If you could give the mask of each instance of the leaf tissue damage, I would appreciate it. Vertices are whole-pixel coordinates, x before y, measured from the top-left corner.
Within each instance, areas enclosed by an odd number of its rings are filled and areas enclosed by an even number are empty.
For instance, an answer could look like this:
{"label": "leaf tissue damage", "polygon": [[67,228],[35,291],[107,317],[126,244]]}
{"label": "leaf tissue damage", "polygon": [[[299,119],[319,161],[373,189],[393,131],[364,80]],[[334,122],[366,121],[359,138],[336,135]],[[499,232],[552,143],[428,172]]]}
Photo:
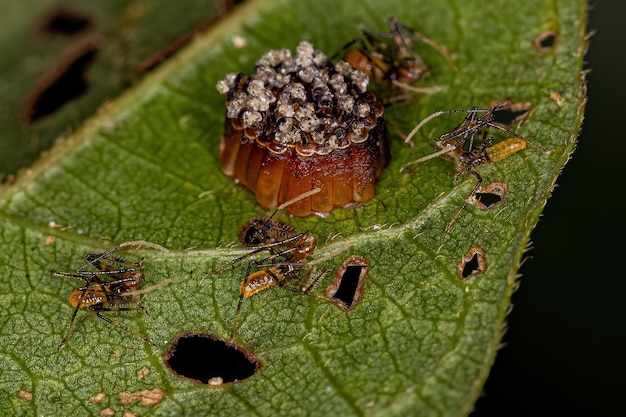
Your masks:
{"label": "leaf tissue damage", "polygon": [[29,124],[34,123],[40,119],[55,112],[68,102],[80,96],[87,90],[89,83],[87,75],[87,70],[99,51],[102,40],[99,35],[92,35],[84,38],[70,47],[63,55],[59,62],[41,75],[25,101],[24,109],[25,121]]}
{"label": "leaf tissue damage", "polygon": [[[121,406],[130,414],[152,405],[160,415],[279,415],[287,410],[312,415],[467,415],[479,394],[498,346],[514,277],[532,230],[558,175],[574,147],[584,105],[583,63],[586,4],[557,1],[558,5],[533,0],[499,12],[496,20],[479,2],[458,2],[455,13],[439,1],[419,8],[399,0],[367,1],[366,7],[327,0],[314,2],[259,0],[245,5],[188,47],[57,148],[26,177],[0,191],[1,235],[6,248],[0,255],[0,285],[5,363],[1,370],[0,410],[8,404],[23,415],[116,414]],[[261,175],[268,149],[253,153],[241,147],[247,141],[276,150],[292,144],[267,142],[254,122],[280,106],[280,116],[270,128],[302,140],[288,161],[275,152],[272,172],[287,169],[295,171],[311,149],[326,151],[316,132],[329,132],[335,151],[353,138],[371,140],[367,131],[385,129],[393,158],[378,164],[368,150],[315,167],[283,195],[284,176],[250,192],[223,174],[217,152],[226,110],[237,137],[229,150],[239,183]],[[292,51],[304,40],[328,54],[333,70],[315,66],[325,87],[300,94],[295,71],[278,97],[245,76],[268,51]],[[80,81],[100,46],[96,41],[75,53],[60,73],[44,77],[28,108],[29,117],[38,117],[77,87],[62,83],[62,71]],[[336,104],[327,96],[345,87],[334,73],[356,75],[341,59],[365,73],[384,107],[378,108],[351,108],[349,97]],[[368,173],[367,192],[352,181],[350,195],[368,194],[361,202],[329,211],[324,216],[288,217],[289,209],[340,206],[342,179],[350,176],[337,161],[355,158]],[[40,30],[66,37],[95,21],[58,12]],[[352,132],[334,112],[336,106],[345,106],[365,131]],[[227,75],[227,98],[236,108],[227,110],[214,86]],[[269,214],[257,206],[258,192],[274,196]],[[246,91],[248,103],[238,107],[235,92]],[[332,15],[341,26],[318,20]],[[66,271],[57,279],[48,279],[51,271]],[[103,236],[124,244],[101,243]],[[317,167],[328,175],[317,179]],[[74,261],[87,254],[80,267]],[[76,391],[66,396],[60,387]]]}
{"label": "leaf tissue damage", "polygon": [[47,12],[41,20],[40,31],[44,34],[52,34],[69,36],[70,35],[74,35],[88,29],[93,23],[92,18],[87,14],[80,10],[59,6]]}
{"label": "leaf tissue damage", "polygon": [[175,374],[211,386],[219,386],[223,384],[242,382],[255,374],[259,369],[261,365],[259,361],[242,347],[234,343],[222,340],[208,333],[194,332],[187,332],[176,337],[165,357],[165,363]]}

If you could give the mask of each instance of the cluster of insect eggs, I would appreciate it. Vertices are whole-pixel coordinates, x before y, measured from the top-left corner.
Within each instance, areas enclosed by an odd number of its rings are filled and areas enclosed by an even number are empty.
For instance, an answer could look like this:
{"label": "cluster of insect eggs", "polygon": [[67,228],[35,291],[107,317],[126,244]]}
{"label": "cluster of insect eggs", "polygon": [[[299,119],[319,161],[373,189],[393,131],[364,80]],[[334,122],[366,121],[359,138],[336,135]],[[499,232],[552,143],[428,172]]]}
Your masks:
{"label": "cluster of insect eggs", "polygon": [[372,93],[367,91],[369,77],[346,62],[330,63],[322,52],[315,50],[309,42],[300,42],[295,58],[288,49],[272,50],[258,59],[253,75],[230,73],[216,87],[221,94],[227,94],[225,132],[221,139],[220,151],[221,169],[228,176],[254,193],[259,204],[265,208],[273,208],[310,190],[320,188],[320,192],[287,207],[289,214],[305,217],[313,212],[328,212],[339,206],[371,199],[375,193],[375,183],[391,156],[383,116],[383,106]]}

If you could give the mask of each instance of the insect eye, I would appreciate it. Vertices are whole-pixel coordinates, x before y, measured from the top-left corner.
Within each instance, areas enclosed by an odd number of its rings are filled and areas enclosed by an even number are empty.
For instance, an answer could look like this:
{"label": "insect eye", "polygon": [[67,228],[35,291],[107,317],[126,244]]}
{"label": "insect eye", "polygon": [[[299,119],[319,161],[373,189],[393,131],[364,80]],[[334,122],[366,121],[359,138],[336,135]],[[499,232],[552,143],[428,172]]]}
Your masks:
{"label": "insect eye", "polygon": [[258,246],[263,244],[267,233],[266,228],[263,224],[262,219],[257,218],[253,218],[244,225],[241,230],[239,234],[239,241],[246,246]]}
{"label": "insect eye", "polygon": [[244,237],[244,243],[247,245],[260,245],[262,242],[260,238],[259,239],[260,234],[259,230],[254,228],[250,228]]}

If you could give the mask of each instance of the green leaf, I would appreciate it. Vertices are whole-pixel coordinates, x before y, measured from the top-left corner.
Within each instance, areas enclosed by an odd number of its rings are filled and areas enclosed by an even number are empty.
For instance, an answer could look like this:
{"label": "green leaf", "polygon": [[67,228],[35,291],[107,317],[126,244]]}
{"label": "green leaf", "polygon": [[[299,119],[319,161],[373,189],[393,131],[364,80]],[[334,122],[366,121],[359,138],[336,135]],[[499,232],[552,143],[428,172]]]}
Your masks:
{"label": "green leaf", "polygon": [[[0,180],[33,162],[42,151],[49,148],[56,136],[66,132],[94,113],[104,100],[114,98],[158,62],[158,58],[180,46],[205,22],[225,11],[220,3],[209,0],[183,0],[173,3],[164,1],[142,2],[115,1],[99,2],[85,2],[70,0],[55,2],[29,0],[22,2],[5,1],[0,6],[0,13],[6,17],[0,39],[3,59],[0,63],[0,123],[3,128],[3,139],[0,145]],[[65,73],[73,73],[72,77],[62,78]]]}
{"label": "green leaf", "polygon": [[[101,111],[72,135],[64,139],[0,194],[0,329],[0,410],[20,415],[95,415],[104,409],[159,415],[467,415],[478,397],[498,347],[517,271],[531,233],[558,175],[573,150],[583,116],[585,93],[582,65],[585,48],[586,2],[560,1],[486,5],[480,1],[407,3],[399,0],[359,2],[268,0],[247,3]],[[480,170],[486,184],[496,181],[508,183],[506,199],[493,211],[481,211],[469,205],[448,235],[443,229],[476,182],[470,174],[454,184],[454,165],[437,158],[419,165],[417,175],[399,173],[403,165],[431,152],[434,138],[458,124],[458,114],[435,118],[417,135],[413,149],[392,133],[392,161],[378,182],[376,197],[359,207],[336,210],[327,217],[291,218],[280,212],[277,218],[319,237],[314,259],[347,245],[347,250],[321,264],[335,269],[351,254],[365,256],[371,264],[363,301],[352,311],[344,312],[327,302],[274,288],[244,301],[237,341],[263,364],[257,375],[237,385],[212,388],[177,377],[166,368],[162,359],[175,335],[187,331],[206,331],[226,339],[230,333],[245,262],[213,277],[203,274],[244,253],[236,242],[240,226],[253,215],[264,214],[248,191],[234,184],[219,171],[218,145],[224,122],[224,99],[214,88],[227,72],[252,72],[256,59],[270,48],[293,48],[304,39],[330,55],[359,34],[358,23],[383,32],[391,15],[455,52],[456,71],[436,52],[427,47],[420,50],[431,71],[420,87],[440,86],[443,90],[388,107],[385,112],[391,131],[408,133],[417,122],[437,110],[483,107],[510,96],[515,102],[531,102],[533,110],[517,132],[554,151],[546,155],[531,147]],[[66,299],[78,282],[52,275],[52,271],[72,271],[82,264],[85,253],[105,250],[120,242],[143,239],[166,246],[171,253],[143,250],[147,286],[171,278],[172,283],[144,296],[150,317],[135,313],[107,314],[155,340],[156,348],[84,312],[79,310],[73,334],[63,350],[56,352],[73,310]],[[457,277],[456,267],[472,246],[484,249],[488,271],[463,282]],[[122,404],[118,393],[160,388],[166,395],[158,405]],[[555,49],[540,53],[533,41],[546,30],[557,32]],[[332,283],[332,273],[321,279],[317,292]],[[100,402],[88,401],[99,392],[107,396]],[[246,39],[245,47],[235,46],[233,38]],[[148,368],[149,374],[141,379],[137,373]]]}

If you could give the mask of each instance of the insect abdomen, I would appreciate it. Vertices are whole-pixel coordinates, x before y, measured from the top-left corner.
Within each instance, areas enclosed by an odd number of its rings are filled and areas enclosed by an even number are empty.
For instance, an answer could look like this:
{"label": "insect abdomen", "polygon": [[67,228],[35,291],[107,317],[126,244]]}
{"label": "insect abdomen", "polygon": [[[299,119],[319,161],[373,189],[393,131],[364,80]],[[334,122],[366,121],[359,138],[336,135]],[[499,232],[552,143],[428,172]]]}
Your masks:
{"label": "insect abdomen", "polygon": [[103,303],[106,299],[101,291],[97,291],[91,290],[84,291],[80,289],[77,289],[73,291],[68,299],[69,303],[75,308],[79,305],[79,308],[89,308],[90,306],[99,304]]}
{"label": "insect abdomen", "polygon": [[249,275],[245,281],[243,281],[240,287],[240,292],[243,297],[247,298],[274,286],[278,284],[279,280],[277,276],[273,274],[270,270],[262,270]]}
{"label": "insect abdomen", "polygon": [[486,151],[489,158],[492,162],[496,162],[504,159],[526,148],[526,141],[515,137],[511,137],[487,148]]}

